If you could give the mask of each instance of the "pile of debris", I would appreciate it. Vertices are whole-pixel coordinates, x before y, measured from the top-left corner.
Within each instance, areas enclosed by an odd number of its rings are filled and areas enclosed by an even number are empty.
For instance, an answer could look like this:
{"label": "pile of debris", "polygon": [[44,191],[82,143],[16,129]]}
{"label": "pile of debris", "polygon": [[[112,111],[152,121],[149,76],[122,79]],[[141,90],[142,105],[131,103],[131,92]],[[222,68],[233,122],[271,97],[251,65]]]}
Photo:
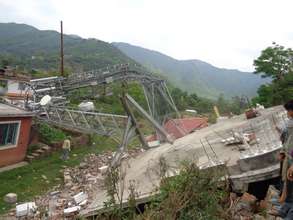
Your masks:
{"label": "pile of debris", "polygon": [[[99,155],[91,154],[87,155],[78,166],[71,168],[64,166],[62,171],[64,178],[64,183],[55,187],[45,195],[35,198],[35,201],[21,204],[16,206],[16,209],[11,211],[8,219],[25,219],[28,217],[34,219],[43,219],[47,217],[49,219],[73,219],[78,214],[80,210],[86,208],[87,206],[93,199],[94,192],[99,188],[104,187],[104,180],[106,172],[114,154],[113,152],[109,151]],[[130,150],[121,157],[125,160],[126,159],[136,157],[143,150],[136,148]]]}
{"label": "pile of debris", "polygon": [[241,219],[246,220],[280,220],[283,218],[276,217],[269,214],[268,214],[271,210],[273,206],[271,202],[272,198],[276,197],[279,193],[273,186],[270,186],[267,192],[267,194],[264,200],[258,201],[256,197],[248,193],[244,193],[241,197],[236,197],[238,196],[234,193],[230,193],[230,205],[229,210],[231,214],[232,219],[237,220]]}

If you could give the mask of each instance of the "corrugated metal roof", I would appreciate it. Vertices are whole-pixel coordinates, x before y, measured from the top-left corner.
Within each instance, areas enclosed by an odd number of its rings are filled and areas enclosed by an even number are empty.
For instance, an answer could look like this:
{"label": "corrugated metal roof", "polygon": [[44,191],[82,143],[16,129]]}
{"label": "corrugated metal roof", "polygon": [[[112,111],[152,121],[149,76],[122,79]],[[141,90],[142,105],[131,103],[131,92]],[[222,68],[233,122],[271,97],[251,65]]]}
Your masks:
{"label": "corrugated metal roof", "polygon": [[[175,138],[177,139],[182,137],[194,131],[202,128],[208,126],[208,118],[190,117],[191,118],[174,119],[168,120],[164,125],[165,130]],[[157,136],[155,134],[147,137],[146,136],[147,141],[152,141],[157,140]]]}
{"label": "corrugated metal roof", "polygon": [[34,116],[34,113],[32,112],[23,110],[16,107],[15,107],[1,103],[0,104],[0,117],[30,117]]}
{"label": "corrugated metal roof", "polygon": [[168,133],[173,135],[176,139],[184,136],[194,131],[203,127],[206,127],[208,124],[208,120],[207,118],[203,118],[194,117],[190,118],[174,119],[173,119],[166,122],[164,126],[164,127]]}

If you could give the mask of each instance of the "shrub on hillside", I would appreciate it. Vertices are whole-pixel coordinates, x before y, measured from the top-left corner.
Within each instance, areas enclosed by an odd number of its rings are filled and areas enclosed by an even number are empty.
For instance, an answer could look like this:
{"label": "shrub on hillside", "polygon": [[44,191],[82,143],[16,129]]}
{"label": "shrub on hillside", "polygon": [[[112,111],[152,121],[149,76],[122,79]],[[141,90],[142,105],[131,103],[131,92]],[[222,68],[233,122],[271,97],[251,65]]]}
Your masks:
{"label": "shrub on hillside", "polygon": [[38,131],[40,135],[41,140],[48,144],[50,144],[58,142],[64,140],[66,137],[65,133],[61,130],[48,125],[49,124],[40,123],[38,126]]}

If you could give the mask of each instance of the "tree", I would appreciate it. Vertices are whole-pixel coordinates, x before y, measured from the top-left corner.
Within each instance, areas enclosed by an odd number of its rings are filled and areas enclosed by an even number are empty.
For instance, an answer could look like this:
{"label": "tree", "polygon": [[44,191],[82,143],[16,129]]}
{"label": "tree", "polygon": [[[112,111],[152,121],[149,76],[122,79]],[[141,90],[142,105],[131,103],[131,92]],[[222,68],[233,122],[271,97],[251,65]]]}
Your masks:
{"label": "tree", "polygon": [[293,50],[290,48],[286,48],[275,43],[269,47],[262,51],[261,55],[254,61],[255,71],[256,74],[260,74],[264,77],[271,77],[272,79],[271,84],[263,85],[258,89],[258,96],[253,99],[253,103],[261,103],[267,107],[275,105],[281,104],[293,98]]}
{"label": "tree", "polygon": [[261,74],[262,77],[270,77],[274,80],[278,81],[284,79],[284,76],[293,72],[293,50],[290,48],[286,48],[273,42],[273,45],[269,47],[262,51],[260,56],[255,60],[254,59],[255,73],[257,74]]}

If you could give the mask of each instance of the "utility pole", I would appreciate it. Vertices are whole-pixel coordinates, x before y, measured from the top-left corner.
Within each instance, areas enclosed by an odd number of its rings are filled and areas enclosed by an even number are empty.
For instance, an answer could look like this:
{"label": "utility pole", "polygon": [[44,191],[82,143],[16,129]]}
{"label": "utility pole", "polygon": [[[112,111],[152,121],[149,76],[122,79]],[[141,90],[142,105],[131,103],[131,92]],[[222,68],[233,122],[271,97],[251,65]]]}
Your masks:
{"label": "utility pole", "polygon": [[61,25],[61,29],[60,44],[60,70],[61,76],[64,76],[64,59],[63,44],[63,23],[61,20],[60,25]]}

